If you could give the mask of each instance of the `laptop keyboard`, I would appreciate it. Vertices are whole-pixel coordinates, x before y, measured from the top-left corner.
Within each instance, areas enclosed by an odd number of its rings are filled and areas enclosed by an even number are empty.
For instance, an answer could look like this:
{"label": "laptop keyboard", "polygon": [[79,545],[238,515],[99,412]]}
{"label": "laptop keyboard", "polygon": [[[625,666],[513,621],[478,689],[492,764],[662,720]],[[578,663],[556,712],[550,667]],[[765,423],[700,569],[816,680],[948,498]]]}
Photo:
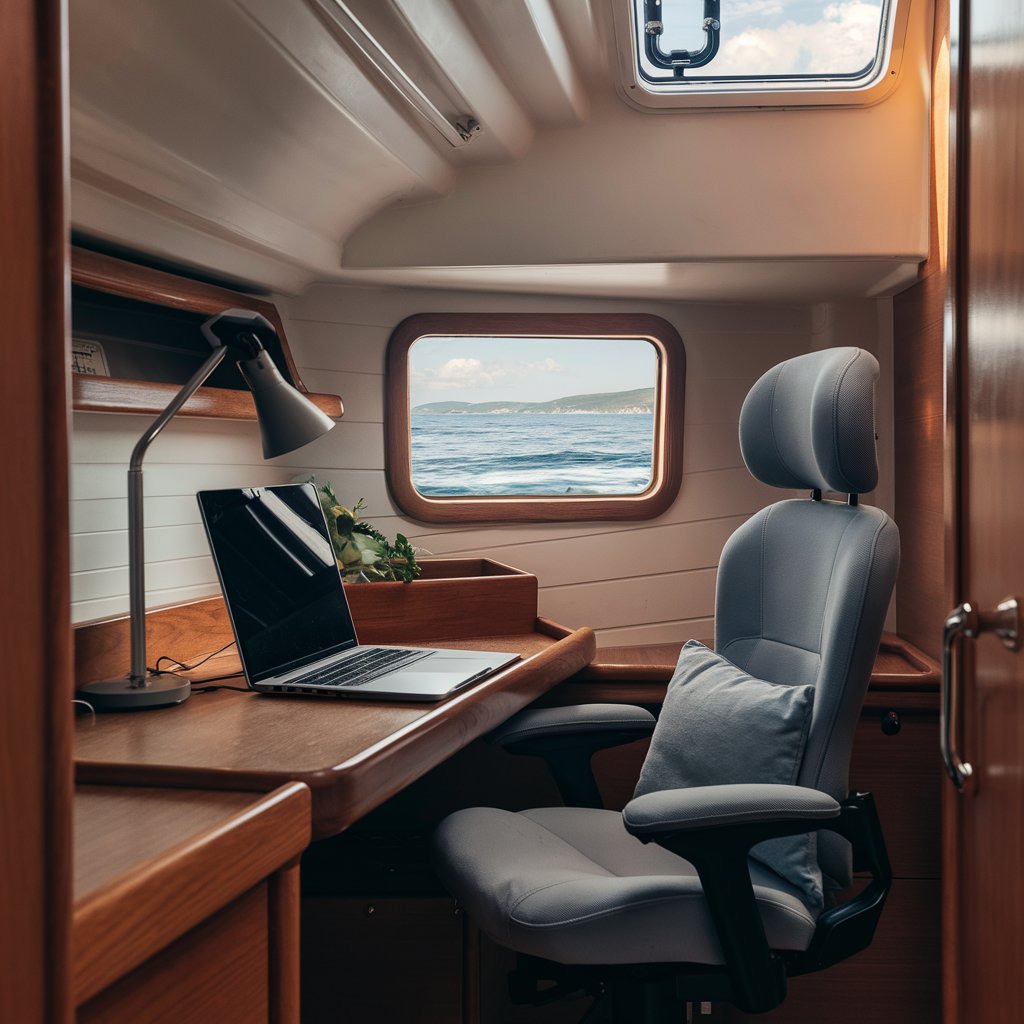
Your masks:
{"label": "laptop keyboard", "polygon": [[371,648],[346,658],[341,663],[289,681],[289,686],[302,685],[311,685],[350,687],[360,686],[402,666],[425,657],[429,652],[403,649],[385,648]]}

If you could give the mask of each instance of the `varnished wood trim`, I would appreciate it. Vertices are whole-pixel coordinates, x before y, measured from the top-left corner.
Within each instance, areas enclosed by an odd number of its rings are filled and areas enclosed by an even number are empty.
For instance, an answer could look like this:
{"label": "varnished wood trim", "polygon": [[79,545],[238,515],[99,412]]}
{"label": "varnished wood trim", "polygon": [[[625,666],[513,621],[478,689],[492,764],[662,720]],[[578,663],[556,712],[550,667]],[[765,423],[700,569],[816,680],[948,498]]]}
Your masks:
{"label": "varnished wood trim", "polygon": [[569,635],[572,631],[566,627],[544,617],[538,616],[535,622],[535,628],[538,633],[557,639],[561,639]]}
{"label": "varnished wood trim", "polygon": [[[299,391],[306,395],[327,415],[338,418],[344,413],[339,396],[309,393],[297,370],[280,316],[275,305],[265,299],[146,267],[75,246],[71,251],[71,275],[73,283],[93,290],[174,308],[213,315],[230,308],[250,309],[264,316],[273,326],[278,335],[288,372]],[[107,412],[160,413],[179,389],[178,385],[78,375],[74,375],[74,409]],[[182,414],[198,416],[255,419],[255,409],[249,392],[204,387],[183,407]]]}
{"label": "varnished wood trim", "polygon": [[[385,469],[389,491],[400,510],[421,522],[461,522],[639,520],[663,514],[676,498],[682,480],[683,414],[685,387],[685,348],[676,330],[662,318],[643,314],[492,314],[445,313],[416,315],[400,323],[389,340],[386,361],[385,429]],[[439,498],[424,496],[413,487],[411,471],[408,352],[417,339],[432,335],[454,336],[642,338],[651,342],[659,352],[658,400],[655,419],[652,485],[642,494],[626,496],[574,496]]]}
{"label": "varnished wood trim", "polygon": [[268,883],[260,883],[119,980],[76,1009],[76,1024],[269,1024],[269,980]]}
{"label": "varnished wood trim", "polygon": [[[539,706],[569,706],[590,703],[613,703],[659,705],[664,701],[667,684],[663,682],[638,680],[634,681],[625,680],[608,682],[587,682],[569,681],[556,687],[537,702]],[[892,708],[904,711],[938,711],[938,695],[936,691],[909,691],[874,690],[869,688],[863,703],[862,708],[882,710]]]}
{"label": "varnished wood trim", "polygon": [[270,942],[270,1024],[300,1024],[300,865],[296,862],[272,875],[269,882]]}
{"label": "varnished wood trim", "polygon": [[230,308],[246,308],[263,315],[273,325],[280,339],[288,370],[299,390],[306,390],[299,377],[287,343],[282,321],[274,304],[255,296],[158,270],[78,247],[71,248],[71,283],[97,291],[183,310],[213,315]]}
{"label": "varnished wood trim", "polygon": [[896,589],[897,629],[933,658],[940,655],[942,622],[949,607],[945,600],[942,557],[937,556],[942,547],[943,432],[942,428],[945,304],[951,265],[953,216],[950,205],[953,166],[950,157],[949,0],[936,0],[931,61],[931,126],[929,208],[929,259],[921,266],[918,284],[893,299],[894,442],[896,518],[903,537],[903,551]]}
{"label": "varnished wood trim", "polygon": [[[132,413],[156,415],[163,411],[180,389],[180,385],[157,382],[149,382],[73,374],[73,407],[78,411]],[[185,404],[177,414],[186,416],[251,420],[258,419],[251,391],[209,387],[201,387]],[[343,404],[340,396],[303,392],[308,399],[328,416],[337,419],[343,416]]]}
{"label": "varnished wood trim", "polygon": [[[558,687],[546,699],[553,703],[620,702],[659,703],[664,699],[666,687],[673,674],[681,644],[631,646],[598,649],[596,658],[577,676]],[[887,633],[883,637],[865,702],[866,707],[889,705],[895,700],[903,707],[930,708],[934,706],[939,682],[938,665],[912,645],[896,635]]]}
{"label": "varnished wood trim", "polygon": [[545,649],[450,699],[418,722],[390,736],[348,764],[343,784],[330,787],[331,814],[325,819],[313,817],[316,838],[337,833],[403,789],[472,740],[492,730],[587,663],[597,650],[593,632],[585,626]]}
{"label": "varnished wood trim", "polygon": [[[79,733],[77,772],[78,781],[266,791],[293,779],[307,783],[313,794],[313,825],[315,839],[337,834],[457,751],[583,668],[596,653],[593,631],[583,628],[560,640],[536,634],[475,638],[463,644],[482,649],[523,651],[523,659],[439,704],[429,705],[259,696],[231,692],[194,696],[180,707],[144,715],[103,716],[92,729],[84,725]],[[223,736],[235,737],[229,745],[210,739]]]}
{"label": "varnished wood trim", "polygon": [[[960,504],[961,480],[966,479],[967,467],[961,464],[960,413],[966,383],[964,346],[966,310],[960,300],[959,288],[968,264],[963,253],[970,203],[966,172],[969,164],[970,119],[969,98],[969,26],[970,5],[957,0],[946,0],[950,67],[949,104],[948,220],[950,261],[944,314],[943,353],[944,372],[943,443],[944,488],[943,493],[943,561],[945,573],[945,608],[947,612],[972,595],[963,594],[960,537],[962,519]],[[966,929],[961,914],[963,859],[964,797],[950,784],[942,785],[942,987],[944,1024],[970,1024],[969,1017],[962,1014],[963,961],[962,936]]]}
{"label": "varnished wood trim", "polygon": [[4,366],[0,381],[0,432],[4,440],[4,495],[0,505],[0,556],[4,577],[0,606],[0,640],[12,681],[0,695],[0,1001],[0,1019],[61,1024],[70,1020],[69,952],[71,891],[70,655],[69,530],[66,499],[68,466],[67,333],[67,262],[66,43],[65,5],[57,0],[6,0],[0,9],[0,300],[4,318]]}
{"label": "varnished wood trim", "polygon": [[74,910],[73,992],[76,1005],[87,1000],[301,853],[310,840],[310,791],[300,783],[282,787],[214,828],[189,839],[77,901]]}
{"label": "varnished wood trim", "polygon": [[534,631],[538,594],[538,582],[536,576],[509,569],[507,573],[484,573],[469,575],[474,566],[468,565],[466,577],[450,577],[447,572],[460,570],[449,562],[439,566],[436,576],[433,562],[423,561],[424,575],[412,583],[381,583],[346,585],[346,591],[360,640],[364,643],[436,643],[448,640],[466,640],[503,634],[526,634]]}

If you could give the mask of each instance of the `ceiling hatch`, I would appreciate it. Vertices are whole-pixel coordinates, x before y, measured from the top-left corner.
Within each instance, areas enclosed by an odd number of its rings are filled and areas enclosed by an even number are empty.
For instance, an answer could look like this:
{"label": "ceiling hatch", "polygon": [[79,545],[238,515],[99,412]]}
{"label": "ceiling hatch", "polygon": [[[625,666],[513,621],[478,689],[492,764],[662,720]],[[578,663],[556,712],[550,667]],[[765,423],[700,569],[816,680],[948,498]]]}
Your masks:
{"label": "ceiling hatch", "polygon": [[910,0],[631,0],[630,23],[626,26],[620,13],[617,36],[628,99],[641,105],[655,107],[733,105],[858,105],[876,102],[889,92],[898,77]]}

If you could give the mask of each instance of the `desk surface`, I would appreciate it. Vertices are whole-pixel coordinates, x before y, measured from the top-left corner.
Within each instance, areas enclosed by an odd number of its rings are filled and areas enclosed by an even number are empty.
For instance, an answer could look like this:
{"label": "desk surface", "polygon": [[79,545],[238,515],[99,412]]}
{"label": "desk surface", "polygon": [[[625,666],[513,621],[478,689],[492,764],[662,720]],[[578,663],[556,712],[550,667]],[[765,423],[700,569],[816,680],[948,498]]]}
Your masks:
{"label": "desk surface", "polygon": [[[660,703],[664,698],[667,684],[672,677],[681,647],[680,642],[655,645],[606,647],[598,650],[597,655],[585,669],[544,698],[544,703],[582,703],[591,700],[618,702]],[[940,675],[938,665],[908,642],[893,634],[885,633],[873,669],[864,703],[866,709],[889,708],[895,699],[903,709],[931,710],[936,707]],[[709,639],[704,641],[710,647],[714,642]]]}
{"label": "desk surface", "polygon": [[[571,632],[538,618],[533,632],[456,641],[446,640],[435,645],[519,652],[524,659],[441,704],[432,704],[273,696],[227,691],[194,694],[185,704],[172,708],[78,719],[75,740],[76,775],[79,782],[185,786],[265,792],[292,781],[306,782],[312,792],[313,838],[322,838],[341,831],[471,741],[490,730],[590,662],[596,650],[593,633],[586,628]],[[225,665],[211,662],[219,675]]]}

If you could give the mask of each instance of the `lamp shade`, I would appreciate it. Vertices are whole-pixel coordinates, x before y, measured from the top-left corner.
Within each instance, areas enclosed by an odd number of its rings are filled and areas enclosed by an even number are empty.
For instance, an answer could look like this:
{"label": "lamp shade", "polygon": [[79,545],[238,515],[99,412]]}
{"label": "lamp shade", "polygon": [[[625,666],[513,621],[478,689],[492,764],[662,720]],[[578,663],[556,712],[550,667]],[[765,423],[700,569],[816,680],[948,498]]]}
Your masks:
{"label": "lamp shade", "polygon": [[238,361],[238,367],[252,393],[260,428],[264,458],[272,458],[299,448],[334,428],[335,422],[292,386],[285,381],[268,353],[264,350],[252,358]]}

